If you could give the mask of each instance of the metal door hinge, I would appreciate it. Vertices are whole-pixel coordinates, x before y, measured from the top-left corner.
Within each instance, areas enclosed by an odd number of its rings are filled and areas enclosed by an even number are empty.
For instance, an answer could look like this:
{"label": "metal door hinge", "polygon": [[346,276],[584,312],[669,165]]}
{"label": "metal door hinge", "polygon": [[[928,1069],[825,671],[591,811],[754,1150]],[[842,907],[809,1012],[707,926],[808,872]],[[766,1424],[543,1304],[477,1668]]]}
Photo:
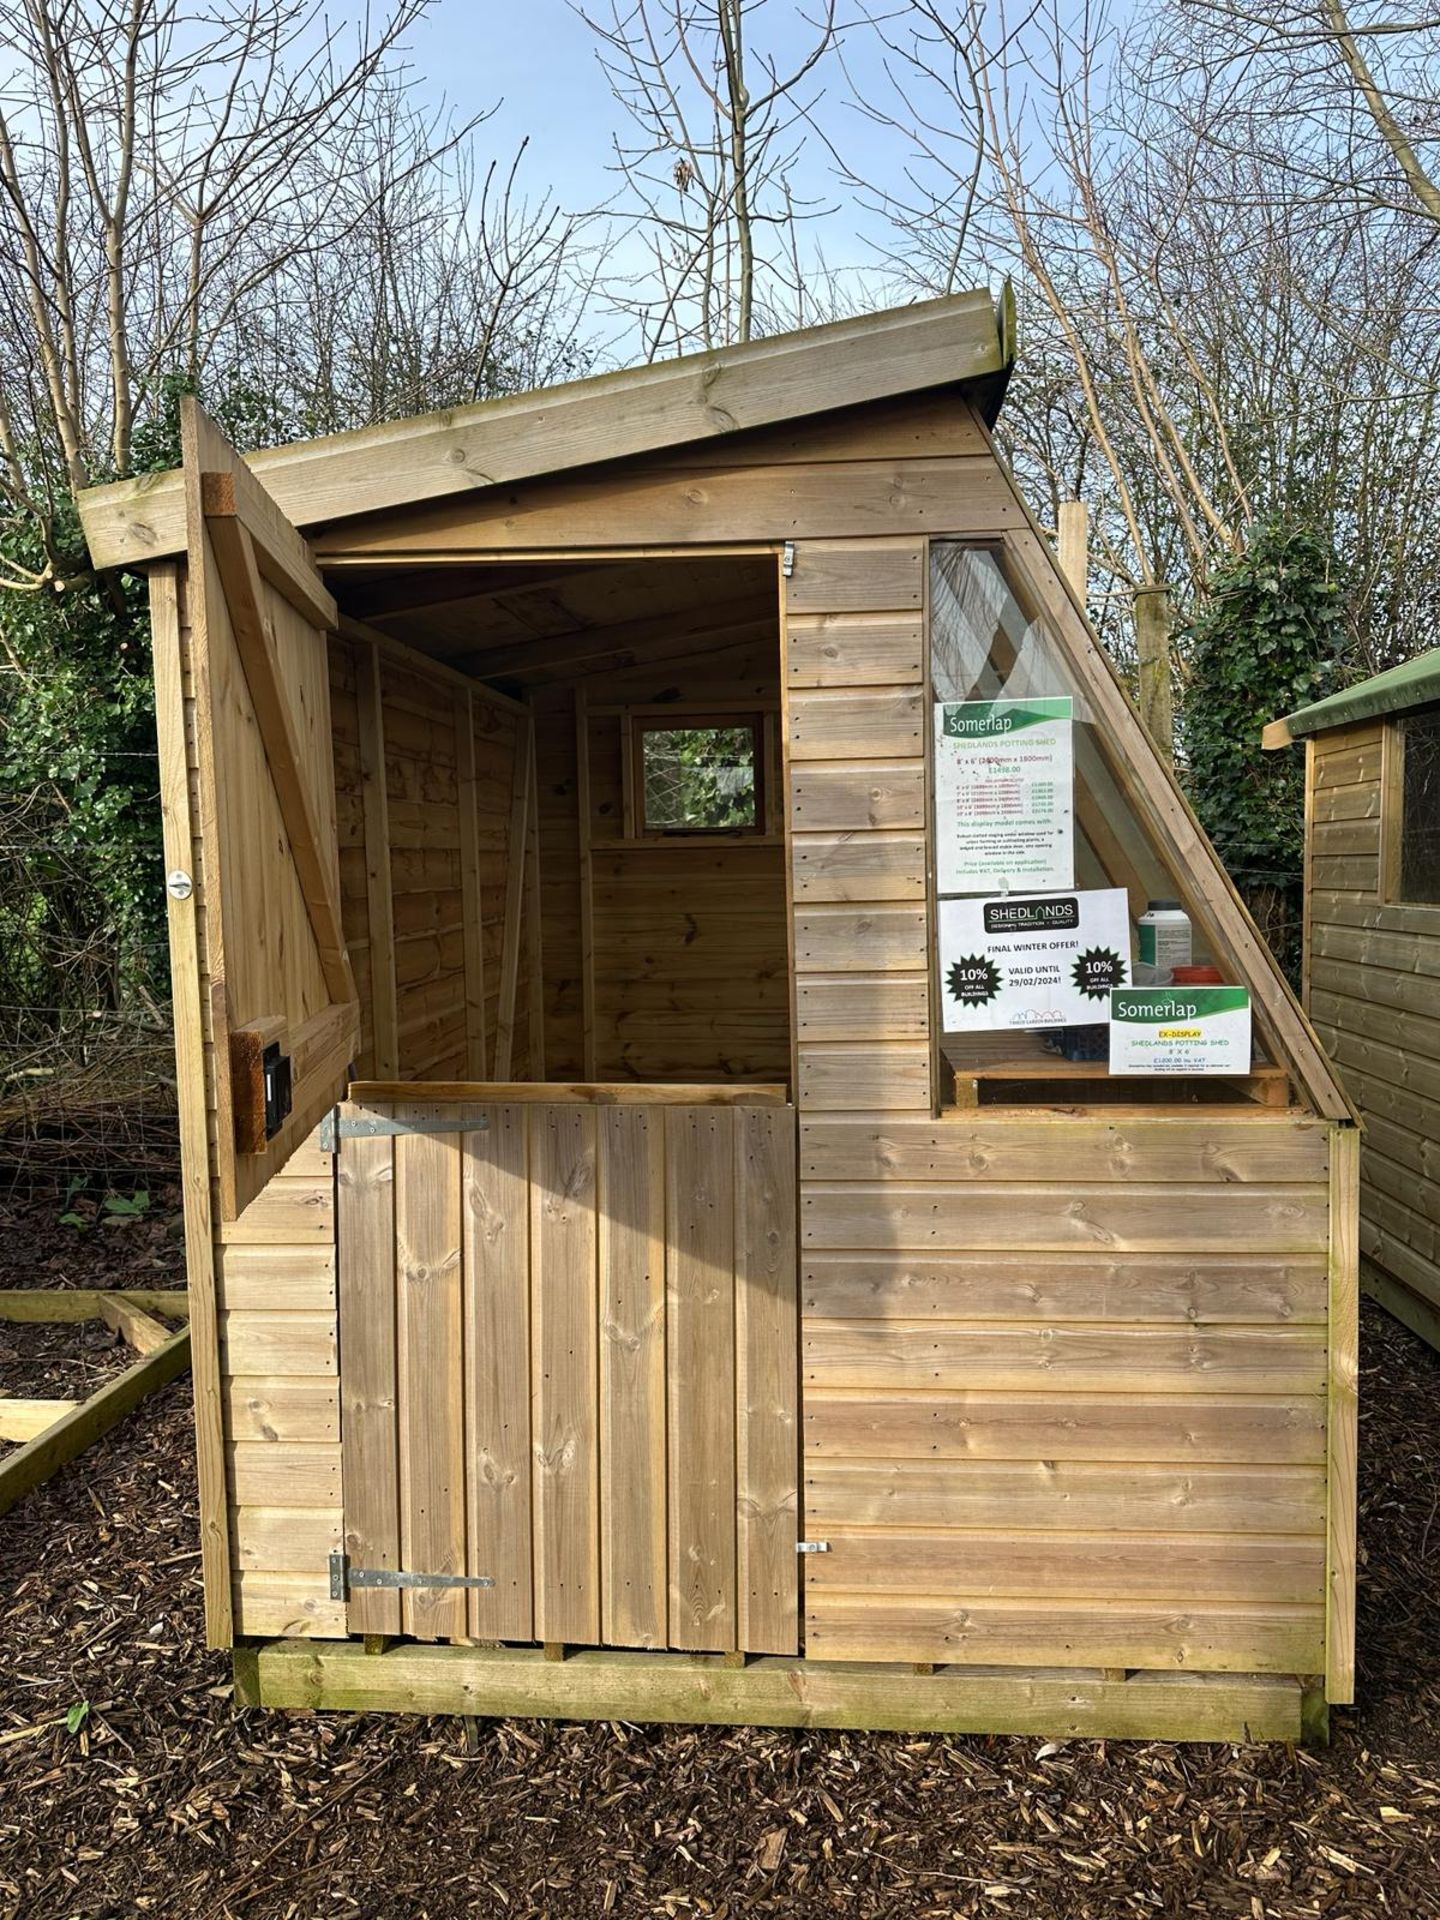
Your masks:
{"label": "metal door hinge", "polygon": [[796,1552],[801,1555],[810,1554],[827,1553],[831,1551],[830,1543],[826,1540],[818,1540],[814,1541],[799,1541],[796,1545]]}
{"label": "metal door hinge", "polygon": [[329,1555],[330,1597],[335,1600],[346,1600],[349,1591],[358,1588],[421,1589],[438,1588],[493,1588],[495,1584],[493,1577],[444,1574],[429,1574],[407,1571],[353,1567],[343,1551]]}
{"label": "metal door hinge", "polygon": [[339,1140],[450,1134],[487,1131],[489,1123],[485,1116],[454,1117],[443,1120],[407,1121],[371,1116],[342,1116],[333,1108],[322,1117],[319,1132],[319,1145],[322,1152],[334,1152]]}
{"label": "metal door hinge", "polygon": [[796,552],[794,542],[786,541],[783,546],[782,561],[782,576],[787,579],[793,576]]}

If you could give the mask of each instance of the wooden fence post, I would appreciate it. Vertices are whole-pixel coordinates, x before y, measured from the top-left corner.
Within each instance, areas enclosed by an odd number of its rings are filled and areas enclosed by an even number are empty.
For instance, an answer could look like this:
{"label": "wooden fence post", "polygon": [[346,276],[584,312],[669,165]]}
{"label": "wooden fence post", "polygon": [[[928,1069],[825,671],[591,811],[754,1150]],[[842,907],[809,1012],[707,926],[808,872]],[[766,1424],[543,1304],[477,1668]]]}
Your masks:
{"label": "wooden fence post", "polygon": [[1077,500],[1061,501],[1058,510],[1058,557],[1060,569],[1082,607],[1086,604],[1088,576],[1088,508],[1084,502]]}
{"label": "wooden fence post", "polygon": [[1134,607],[1139,673],[1139,707],[1142,723],[1167,761],[1173,760],[1173,714],[1170,661],[1170,613],[1168,589],[1162,585],[1140,587],[1135,590]]}

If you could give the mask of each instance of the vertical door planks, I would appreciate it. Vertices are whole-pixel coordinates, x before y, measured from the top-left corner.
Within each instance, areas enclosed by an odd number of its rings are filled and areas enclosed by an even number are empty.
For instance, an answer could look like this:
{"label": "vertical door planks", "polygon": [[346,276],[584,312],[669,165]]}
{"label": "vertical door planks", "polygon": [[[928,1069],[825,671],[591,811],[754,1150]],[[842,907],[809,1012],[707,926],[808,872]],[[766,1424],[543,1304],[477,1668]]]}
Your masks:
{"label": "vertical door planks", "polygon": [[495,1587],[470,1592],[469,1630],[476,1638],[525,1641],[533,1637],[531,1502],[529,1198],[525,1107],[495,1104],[480,1110],[488,1127],[463,1134],[462,1232],[465,1282],[466,1465],[470,1573],[492,1577]]}
{"label": "vertical door planks", "polygon": [[640,1106],[600,1109],[599,1248],[601,1285],[600,1387],[603,1634],[606,1644],[650,1648],[667,1646],[665,1220],[664,1123],[662,1114]]}
{"label": "vertical door planks", "polygon": [[656,1088],[654,1101],[571,1098],[344,1108],[343,1114],[435,1130],[342,1137],[338,1157],[341,1430],[346,1547],[353,1568],[490,1577],[493,1587],[351,1588],[351,1631],[436,1638],[785,1654],[797,1646],[798,1375],[794,1108],[746,1104],[676,1105]]}
{"label": "vertical door planks", "polygon": [[729,1109],[674,1107],[666,1111],[666,1160],[670,1592],[670,1644],[687,1649],[728,1651],[736,1648],[734,1448],[734,1115]]}
{"label": "vertical door planks", "polygon": [[531,1298],[534,1503],[535,1633],[544,1642],[595,1644],[600,1638],[599,1550],[596,1155],[597,1113],[590,1105],[533,1106],[530,1111]]}
{"label": "vertical door planks", "polygon": [[741,1107],[734,1112],[736,1496],[738,1646],[749,1652],[791,1654],[798,1649],[796,1554],[798,1531],[798,1448],[796,1342],[795,1129],[792,1113]]}
{"label": "vertical door planks", "polygon": [[[426,1573],[463,1574],[466,1568],[465,1489],[459,1135],[415,1133],[395,1139],[396,1259],[400,1420],[401,1548],[405,1568]],[[463,1637],[466,1631],[465,1589],[420,1587],[404,1591],[402,1602],[403,1631],[422,1639]],[[420,1105],[396,1108],[398,1119],[430,1123],[444,1110]]]}
{"label": "vertical door planks", "polygon": [[[394,1141],[383,1138],[347,1140],[337,1158],[337,1251],[345,1552],[360,1567],[394,1570],[401,1567],[398,1406],[396,1360],[396,1267]],[[393,1590],[360,1587],[349,1596],[349,1624],[353,1633],[396,1634],[401,1630],[400,1594]]]}

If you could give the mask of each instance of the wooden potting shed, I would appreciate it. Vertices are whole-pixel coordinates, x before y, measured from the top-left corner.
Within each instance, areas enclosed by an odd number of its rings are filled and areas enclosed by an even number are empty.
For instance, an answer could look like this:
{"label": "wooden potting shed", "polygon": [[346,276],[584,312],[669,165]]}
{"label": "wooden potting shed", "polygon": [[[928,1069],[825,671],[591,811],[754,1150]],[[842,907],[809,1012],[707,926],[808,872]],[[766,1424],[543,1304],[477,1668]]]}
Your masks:
{"label": "wooden potting shed", "polygon": [[1276,748],[1304,742],[1306,758],[1304,989],[1306,1004],[1365,1123],[1361,1154],[1361,1284],[1430,1343],[1440,1348],[1440,649],[1435,649],[1295,713],[1266,729],[1266,744]]}
{"label": "wooden potting shed", "polygon": [[[1008,305],[976,293],[239,459],[197,407],[185,412],[183,470],[88,493],[81,506],[95,564],[147,570],[153,605],[209,1638],[235,1650],[240,1698],[269,1704],[1181,1737],[1295,1736],[1303,1708],[1352,1698],[1355,1496],[1355,1126],[1325,1056],[1116,680],[990,436],[1011,360]],[[1119,932],[1074,966],[1126,979],[1135,921],[1167,895],[1188,913],[1196,958],[1248,993],[1255,1039],[1223,1074],[1116,1076],[1096,1050],[1106,986],[1066,1057],[1053,1050],[1060,1005],[988,1031],[947,932],[973,910],[1073,929],[1100,897]],[[975,706],[1044,723],[1046,777],[992,778],[937,720]],[[1042,797],[1066,843],[1065,877],[1043,889],[1011,816]],[[1013,878],[956,887],[957,851],[988,872],[990,805],[1016,851]]]}

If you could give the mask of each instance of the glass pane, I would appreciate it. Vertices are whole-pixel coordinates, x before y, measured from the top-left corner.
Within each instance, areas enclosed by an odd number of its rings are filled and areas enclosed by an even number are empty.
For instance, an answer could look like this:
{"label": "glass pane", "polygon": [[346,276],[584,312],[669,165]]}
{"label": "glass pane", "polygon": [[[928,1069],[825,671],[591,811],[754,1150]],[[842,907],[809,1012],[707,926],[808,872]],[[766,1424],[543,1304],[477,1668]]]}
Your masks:
{"label": "glass pane", "polygon": [[1400,899],[1413,903],[1440,904],[1440,712],[1408,716],[1402,723],[1402,787],[1403,795],[1400,852]]}
{"label": "glass pane", "polygon": [[650,831],[711,831],[754,828],[757,823],[756,768],[756,728],[749,724],[737,726],[696,726],[681,728],[646,728],[642,733],[645,828]]}
{"label": "glass pane", "polygon": [[[1012,583],[995,551],[938,541],[932,545],[930,646],[935,750],[935,837],[944,1051],[960,1075],[967,1067],[1003,1080],[1002,1067],[1055,1061],[1057,1080],[1077,1065],[1103,1077],[1109,1052],[1110,989],[1116,987],[1166,988],[1177,965],[1196,977],[1213,965],[1207,928],[1184,877],[1167,869],[1141,820],[1084,687],[1045,621],[1027,608],[1023,579]],[[1225,962],[1206,985],[1237,982]]]}

